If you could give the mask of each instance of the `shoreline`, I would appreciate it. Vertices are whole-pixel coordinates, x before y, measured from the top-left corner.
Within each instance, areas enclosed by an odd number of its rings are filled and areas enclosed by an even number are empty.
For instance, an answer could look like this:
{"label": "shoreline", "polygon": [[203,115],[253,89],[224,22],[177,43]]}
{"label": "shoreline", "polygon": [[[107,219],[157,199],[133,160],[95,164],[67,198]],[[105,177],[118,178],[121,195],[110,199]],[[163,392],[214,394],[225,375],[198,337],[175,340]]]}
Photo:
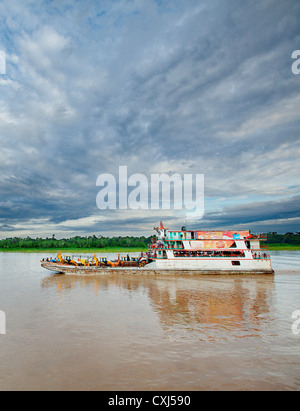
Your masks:
{"label": "shoreline", "polygon": [[300,245],[288,245],[276,244],[272,244],[268,246],[267,251],[300,251]]}
{"label": "shoreline", "polygon": [[[127,248],[121,247],[109,247],[105,248],[86,248],[70,249],[64,248],[60,249],[56,249],[19,248],[14,248],[8,249],[0,248],[0,253],[31,253],[42,254],[40,253],[49,254],[57,254],[60,252],[67,255],[72,254],[90,254],[121,253],[147,252],[149,248],[145,247],[144,248],[138,247],[131,247]],[[269,245],[267,249],[262,249],[262,251],[300,251],[300,245],[291,245],[273,244]]]}
{"label": "shoreline", "polygon": [[0,253],[31,253],[42,254],[40,253],[47,254],[58,254],[60,251],[62,254],[69,255],[74,254],[78,255],[85,254],[90,254],[121,253],[145,252],[147,252],[149,248],[119,248],[110,247],[106,248],[95,248],[69,249],[27,249],[23,248],[5,249],[0,248]]}

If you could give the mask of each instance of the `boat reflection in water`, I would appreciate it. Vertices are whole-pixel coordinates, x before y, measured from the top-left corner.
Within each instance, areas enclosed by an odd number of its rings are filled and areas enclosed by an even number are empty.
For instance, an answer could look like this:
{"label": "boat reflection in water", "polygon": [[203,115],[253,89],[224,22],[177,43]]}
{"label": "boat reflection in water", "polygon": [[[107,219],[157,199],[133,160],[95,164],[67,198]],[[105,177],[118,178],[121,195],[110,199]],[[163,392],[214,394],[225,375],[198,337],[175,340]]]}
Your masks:
{"label": "boat reflection in water", "polygon": [[[143,296],[148,309],[158,317],[160,326],[168,337],[178,338],[194,336],[198,341],[212,341],[265,336],[269,326],[272,322],[272,312],[269,305],[272,301],[274,288],[274,277],[269,275],[228,276],[220,276],[172,277],[140,277],[125,275],[120,276],[90,277],[67,276],[58,274],[47,277],[42,282],[42,287],[55,287],[63,301],[63,296],[78,288],[93,290],[93,294],[101,296],[101,293],[117,289],[130,295],[134,300],[135,296]],[[114,309],[114,305],[108,307],[111,316]]]}

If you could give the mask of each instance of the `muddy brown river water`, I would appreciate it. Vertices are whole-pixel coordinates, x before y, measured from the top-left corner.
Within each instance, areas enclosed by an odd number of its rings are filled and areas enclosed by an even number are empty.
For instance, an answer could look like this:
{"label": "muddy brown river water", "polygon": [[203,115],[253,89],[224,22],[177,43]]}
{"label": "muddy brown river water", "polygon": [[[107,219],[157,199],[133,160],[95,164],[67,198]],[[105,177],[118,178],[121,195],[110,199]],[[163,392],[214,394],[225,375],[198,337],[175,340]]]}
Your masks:
{"label": "muddy brown river water", "polygon": [[123,390],[127,391],[154,390],[190,391],[213,390],[300,390],[300,252],[271,252],[275,275],[251,276],[225,276],[165,277],[119,276],[79,277],[52,274],[40,268],[40,259],[46,255],[0,253],[0,311],[5,314],[5,334],[0,334],[0,390]]}

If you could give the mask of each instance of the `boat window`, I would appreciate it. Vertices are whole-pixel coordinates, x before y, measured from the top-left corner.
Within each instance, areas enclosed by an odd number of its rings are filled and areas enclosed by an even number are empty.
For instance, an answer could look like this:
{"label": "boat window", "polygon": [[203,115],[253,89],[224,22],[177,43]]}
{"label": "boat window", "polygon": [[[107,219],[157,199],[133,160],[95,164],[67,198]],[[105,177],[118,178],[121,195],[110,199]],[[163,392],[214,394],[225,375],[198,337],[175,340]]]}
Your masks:
{"label": "boat window", "polygon": [[237,266],[241,265],[240,264],[240,261],[232,261],[232,265]]}

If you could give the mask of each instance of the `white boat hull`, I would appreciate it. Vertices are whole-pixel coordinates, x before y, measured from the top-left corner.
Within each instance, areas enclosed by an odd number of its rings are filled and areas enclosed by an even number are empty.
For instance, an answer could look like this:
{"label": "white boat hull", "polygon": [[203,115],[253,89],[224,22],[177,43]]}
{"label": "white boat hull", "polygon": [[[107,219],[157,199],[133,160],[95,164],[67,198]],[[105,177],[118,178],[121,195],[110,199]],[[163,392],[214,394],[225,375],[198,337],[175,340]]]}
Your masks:
{"label": "white boat hull", "polygon": [[231,264],[231,260],[225,261],[222,258],[222,261],[190,261],[158,260],[148,264],[144,267],[139,268],[135,267],[115,267],[113,268],[109,267],[103,268],[94,266],[71,266],[52,263],[43,263],[42,267],[53,272],[74,275],[99,275],[120,274],[143,275],[205,275],[248,274],[274,274],[269,261],[270,260],[262,260],[242,261],[240,266],[234,266]]}
{"label": "white boat hull", "polygon": [[232,273],[248,272],[273,273],[270,259],[243,259],[221,258],[207,258],[195,259],[191,258],[179,259],[173,258],[175,259],[158,259],[155,263],[156,269],[164,269],[181,270],[183,269],[210,272],[234,272]]}

